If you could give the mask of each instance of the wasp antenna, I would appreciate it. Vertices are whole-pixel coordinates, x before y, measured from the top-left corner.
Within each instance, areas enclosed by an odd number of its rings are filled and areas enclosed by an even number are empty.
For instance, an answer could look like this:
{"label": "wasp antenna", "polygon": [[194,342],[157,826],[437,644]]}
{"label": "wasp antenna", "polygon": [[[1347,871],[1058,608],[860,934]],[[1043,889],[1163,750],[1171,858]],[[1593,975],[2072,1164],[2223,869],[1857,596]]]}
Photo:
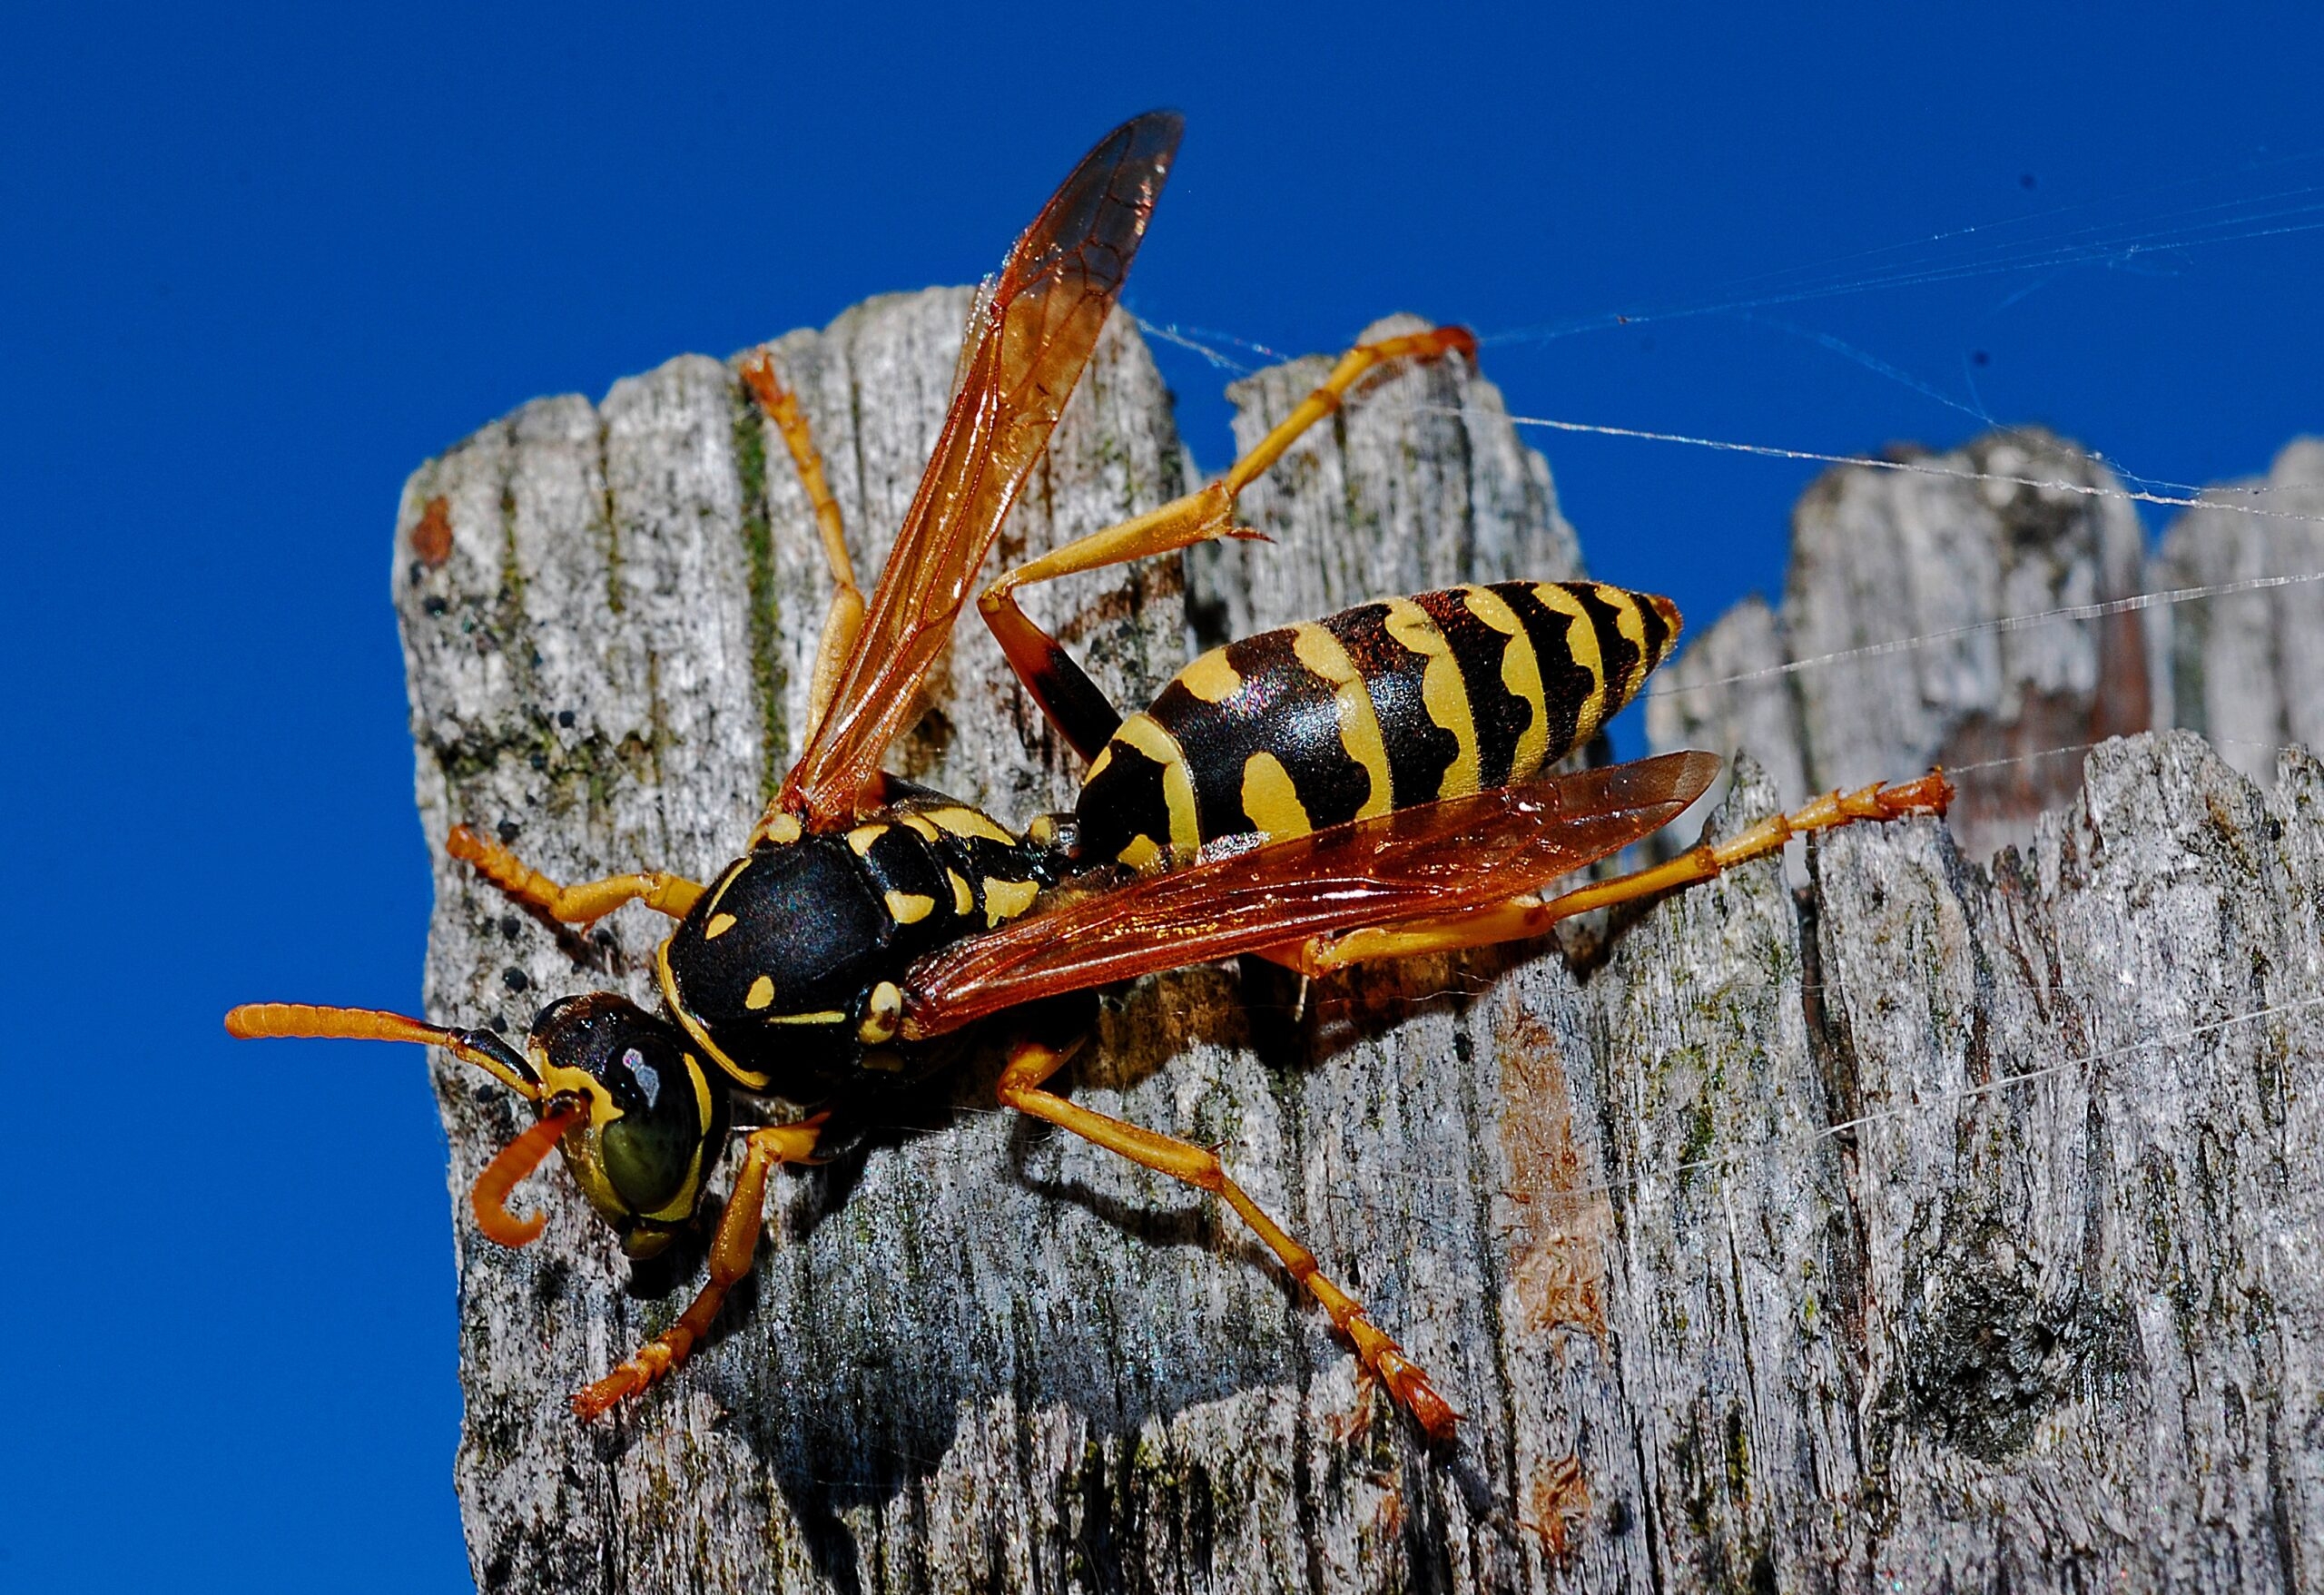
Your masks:
{"label": "wasp antenna", "polygon": [[442,1047],[456,1057],[484,1068],[527,1100],[538,1100],[540,1086],[519,1053],[491,1030],[452,1030],[387,1010],[290,1003],[260,1003],[236,1006],[224,1018],[226,1030],[238,1039],[300,1038],[371,1039],[410,1042]]}
{"label": "wasp antenna", "polygon": [[584,1117],[586,1109],[575,1107],[551,1115],[527,1127],[497,1156],[479,1175],[471,1190],[471,1205],[479,1229],[488,1238],[510,1249],[524,1246],[537,1237],[545,1228],[546,1217],[538,1214],[520,1219],[508,1211],[505,1202],[515,1187],[529,1176],[556,1146],[566,1130]]}
{"label": "wasp antenna", "polygon": [[406,1040],[435,1045],[449,1034],[443,1029],[385,1010],[289,1003],[259,1003],[236,1006],[225,1017],[225,1029],[239,1039],[310,1038]]}

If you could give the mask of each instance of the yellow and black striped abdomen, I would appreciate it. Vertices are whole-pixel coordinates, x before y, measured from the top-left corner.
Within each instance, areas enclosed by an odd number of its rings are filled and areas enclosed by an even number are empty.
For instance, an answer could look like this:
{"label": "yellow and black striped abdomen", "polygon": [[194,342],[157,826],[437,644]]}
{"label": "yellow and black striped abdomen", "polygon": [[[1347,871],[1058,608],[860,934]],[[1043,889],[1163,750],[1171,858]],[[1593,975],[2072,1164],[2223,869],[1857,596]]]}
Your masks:
{"label": "yellow and black striped abdomen", "polygon": [[1367,602],[1320,622],[1271,630],[1208,652],[1179,672],[1147,710],[1126,720],[1092,765],[1077,808],[1084,855],[1143,866],[1220,838],[1255,833],[1277,837],[1529,778],[1582,743],[1630,699],[1676,641],[1680,618],[1667,599],[1593,583],[1505,582]]}

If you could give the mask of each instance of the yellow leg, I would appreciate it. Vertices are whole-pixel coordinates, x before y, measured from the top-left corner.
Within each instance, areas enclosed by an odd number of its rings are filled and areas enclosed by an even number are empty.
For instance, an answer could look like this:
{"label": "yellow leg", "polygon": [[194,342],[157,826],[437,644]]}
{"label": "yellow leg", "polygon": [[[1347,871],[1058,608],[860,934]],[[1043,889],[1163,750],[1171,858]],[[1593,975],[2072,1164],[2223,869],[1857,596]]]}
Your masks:
{"label": "yellow leg", "polygon": [[845,543],[841,510],[829,487],[820,453],[794,395],[780,384],[768,354],[763,350],[743,366],[741,374],[763,410],[783,436],[815,514],[819,533],[834,588],[811,678],[809,734],[819,726],[865,613],[865,599],[858,586]]}
{"label": "yellow leg", "polygon": [[1344,354],[1326,380],[1227,472],[1222,482],[1230,495],[1236,495],[1270,467],[1305,429],[1336,411],[1351,387],[1365,374],[1385,361],[1405,358],[1432,359],[1457,350],[1473,361],[1477,348],[1474,335],[1461,327],[1444,327],[1356,346]]}
{"label": "yellow leg", "polygon": [[1851,793],[1829,793],[1788,814],[1775,815],[1725,842],[1701,844],[1672,861],[1547,898],[1527,894],[1464,913],[1361,930],[1271,951],[1267,956],[1312,978],[1362,961],[1414,957],[1537,937],[1558,921],[1590,910],[1640,899],[1711,879],[1739,863],[1779,851],[1791,837],[1838,828],[1859,821],[1889,821],[1916,814],[1942,814],[1953,793],[1940,772],[1899,785],[1876,783]]}
{"label": "yellow leg", "polygon": [[763,1216],[763,1201],[768,1177],[774,1167],[811,1157],[826,1116],[819,1115],[803,1122],[756,1130],[746,1138],[744,1157],[710,1250],[708,1281],[677,1321],[611,1373],[572,1397],[572,1410],[584,1423],[596,1419],[626,1396],[644,1390],[683,1363],[709,1330],[729,1289],[751,1272]]}
{"label": "yellow leg", "polygon": [[1404,358],[1431,359],[1456,350],[1473,358],[1476,340],[1465,329],[1447,327],[1358,346],[1344,354],[1325,381],[1222,477],[1195,492],[1125,523],[1094,532],[1001,575],[980,596],[980,608],[1016,673],[1048,716],[1085,760],[1094,758],[1118,723],[1118,714],[1056,641],[1024,615],[1014,595],[1022,587],[1178,549],[1220,537],[1246,534],[1233,523],[1236,497],[1311,427],[1336,411],[1354,382],[1384,362]]}
{"label": "yellow leg", "polygon": [[1321,1273],[1314,1255],[1287,1234],[1234,1182],[1210,1150],[1088,1109],[1039,1088],[1066,1060],[1068,1054],[1026,1039],[1013,1045],[997,1094],[1004,1105],[1054,1124],[1143,1166],[1224,1198],[1327,1312],[1335,1326],[1351,1339],[1365,1367],[1379,1378],[1433,1442],[1449,1442],[1454,1434],[1457,1415],[1401,1348],[1369,1321],[1360,1303]]}
{"label": "yellow leg", "polygon": [[465,826],[457,826],[446,840],[448,853],[469,864],[511,897],[567,924],[587,925],[633,900],[672,918],[684,918],[704,890],[697,882],[660,871],[622,874],[570,886],[562,885],[526,865],[506,848],[480,837]]}

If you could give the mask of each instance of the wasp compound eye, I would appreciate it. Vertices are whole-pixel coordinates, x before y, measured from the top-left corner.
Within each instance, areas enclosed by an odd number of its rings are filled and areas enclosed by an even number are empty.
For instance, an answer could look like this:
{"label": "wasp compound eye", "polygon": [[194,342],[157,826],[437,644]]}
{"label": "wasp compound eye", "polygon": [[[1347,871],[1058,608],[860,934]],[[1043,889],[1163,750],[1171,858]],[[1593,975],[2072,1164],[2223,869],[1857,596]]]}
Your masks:
{"label": "wasp compound eye", "polygon": [[689,1068],[680,1049],[659,1039],[642,1036],[632,1040],[607,1062],[602,1078],[622,1111],[601,1130],[604,1171],[625,1204],[638,1214],[659,1213],[681,1195],[695,1169],[711,1115],[710,1088],[701,1070]]}

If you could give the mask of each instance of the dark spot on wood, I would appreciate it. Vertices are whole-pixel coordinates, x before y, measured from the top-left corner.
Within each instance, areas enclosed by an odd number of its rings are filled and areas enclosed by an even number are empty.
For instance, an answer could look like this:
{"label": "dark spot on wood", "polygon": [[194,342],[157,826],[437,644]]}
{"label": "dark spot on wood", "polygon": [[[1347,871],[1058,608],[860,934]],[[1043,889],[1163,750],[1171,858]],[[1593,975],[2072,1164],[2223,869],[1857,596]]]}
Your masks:
{"label": "dark spot on wood", "polygon": [[1901,1373],[1910,1418],[1960,1451],[1988,1463],[2004,1462],[2031,1445],[2043,1419],[2074,1400],[2106,1402],[2116,1382],[2111,1373],[2132,1332],[2124,1309],[2071,1290],[2049,1289],[2008,1237],[1998,1231],[1944,1246],[1920,1272],[1906,1296]]}

